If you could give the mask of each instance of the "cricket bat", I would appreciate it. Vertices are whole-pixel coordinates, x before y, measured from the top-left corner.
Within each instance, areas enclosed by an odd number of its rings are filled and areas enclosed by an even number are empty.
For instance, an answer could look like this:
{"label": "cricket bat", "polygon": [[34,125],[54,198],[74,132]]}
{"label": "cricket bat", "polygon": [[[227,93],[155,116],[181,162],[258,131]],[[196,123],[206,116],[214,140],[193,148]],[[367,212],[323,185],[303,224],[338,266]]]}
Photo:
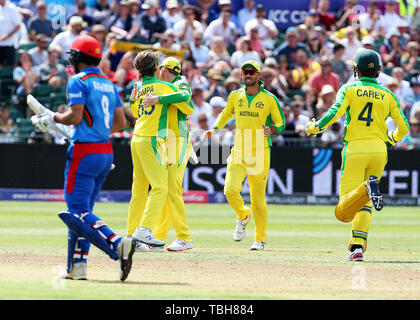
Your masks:
{"label": "cricket bat", "polygon": [[[30,94],[28,95],[27,96],[27,103],[30,108],[36,115],[47,114],[53,114],[54,112],[45,107]],[[62,135],[70,141],[72,132],[73,131],[71,127],[61,124],[56,123],[54,126],[54,130]]]}

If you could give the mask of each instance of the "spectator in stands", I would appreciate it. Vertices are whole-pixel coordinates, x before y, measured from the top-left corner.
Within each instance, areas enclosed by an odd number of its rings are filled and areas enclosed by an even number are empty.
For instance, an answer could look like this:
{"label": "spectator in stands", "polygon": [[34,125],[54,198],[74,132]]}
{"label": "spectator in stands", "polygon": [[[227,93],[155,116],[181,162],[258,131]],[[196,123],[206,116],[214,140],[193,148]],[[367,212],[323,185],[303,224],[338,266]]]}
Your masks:
{"label": "spectator in stands", "polygon": [[127,51],[123,56],[120,61],[115,72],[116,85],[123,87],[127,85],[132,81],[137,79],[138,77],[138,73],[135,69],[133,63],[133,53],[129,51]]}
{"label": "spectator in stands", "polygon": [[162,48],[170,50],[177,51],[181,50],[181,46],[180,44],[176,42],[176,37],[174,32],[173,29],[166,29],[163,36],[160,40],[160,41],[155,43],[152,47],[156,49],[158,48]]}
{"label": "spectator in stands", "polygon": [[239,10],[238,13],[238,19],[241,30],[244,34],[245,30],[245,24],[249,21],[257,17],[256,16],[255,0],[243,0],[243,3],[244,7]]}
{"label": "spectator in stands", "polygon": [[384,26],[382,17],[378,9],[378,4],[374,1],[370,1],[367,7],[367,12],[361,13],[358,17],[359,22],[361,28],[366,29],[371,36],[375,38],[384,38],[386,34]]}
{"label": "spectator in stands", "polygon": [[133,21],[133,19],[129,11],[128,3],[126,0],[122,0],[118,5],[117,13],[112,16],[110,20],[109,29],[116,35],[117,39],[131,41],[136,35],[140,29],[139,23],[137,21]]}
{"label": "spectator in stands", "polygon": [[406,52],[402,55],[401,62],[401,66],[406,73],[409,74],[419,74],[420,70],[420,58],[419,54],[420,46],[418,42],[412,41],[408,43],[407,48],[407,52]]}
{"label": "spectator in stands", "polygon": [[241,83],[239,80],[232,76],[229,76],[224,82],[224,86],[226,90],[226,94],[228,97],[230,93],[240,88],[241,88]]}
{"label": "spectator in stands", "polygon": [[200,130],[205,131],[209,129],[210,128],[207,115],[204,113],[202,113],[198,115],[198,126]]}
{"label": "spectator in stands", "polygon": [[285,35],[286,41],[280,45],[276,51],[276,54],[277,60],[280,55],[282,55],[286,56],[289,64],[292,69],[296,64],[296,54],[299,49],[301,49],[307,51],[306,45],[298,42],[298,35],[297,31],[295,27],[289,27],[286,31]]}
{"label": "spectator in stands", "polygon": [[193,40],[190,44],[190,48],[192,56],[195,62],[197,67],[200,69],[208,69],[209,67],[210,54],[210,50],[207,46],[203,45],[203,37],[201,32],[197,30],[196,29],[193,33]]}
{"label": "spectator in stands", "polygon": [[192,42],[193,36],[193,32],[196,30],[202,34],[205,29],[201,22],[198,21],[195,14],[194,7],[190,5],[183,6],[183,19],[174,24],[174,31],[179,41],[184,41],[188,43]]}
{"label": "spectator in stands", "polygon": [[336,29],[336,20],[334,16],[335,15],[330,14],[328,11],[330,7],[330,0],[319,0],[317,8],[317,13],[318,17],[317,19],[319,24],[323,25],[327,31],[335,31]]}
{"label": "spectator in stands", "polygon": [[331,85],[327,84],[322,87],[321,93],[320,91],[319,96],[319,98],[316,107],[316,111],[315,118],[318,119],[322,118],[322,117],[328,110],[333,104],[335,101],[335,97],[336,91]]}
{"label": "spectator in stands", "polygon": [[206,78],[207,78],[209,83],[208,85],[208,89],[204,93],[204,97],[205,101],[209,101],[212,97],[217,96],[227,97],[226,96],[226,91],[221,82],[225,79],[221,71],[215,68],[210,68],[207,73]]}
{"label": "spectator in stands", "polygon": [[212,108],[212,112],[210,116],[207,117],[209,127],[212,127],[216,120],[218,116],[226,106],[226,101],[222,97],[216,96],[211,98],[209,103]]}
{"label": "spectator in stands", "polygon": [[397,29],[392,29],[387,35],[384,44],[380,48],[380,54],[384,64],[384,66],[389,67],[397,67],[401,66],[401,59],[404,54],[403,49],[400,44],[400,40],[401,34]]}
{"label": "spectator in stands", "polygon": [[283,145],[286,146],[292,146],[297,142],[292,140],[299,138],[299,134],[297,133],[296,132],[296,128],[293,115],[292,114],[290,106],[286,105],[282,107],[285,119],[285,129],[282,134],[281,134],[284,139],[284,141]]}
{"label": "spectator in stands", "polygon": [[61,51],[59,47],[49,46],[47,54],[47,59],[44,63],[40,64],[37,70],[40,76],[39,82],[41,83],[48,84],[56,90],[61,86],[66,84],[67,80],[67,74],[64,65],[59,62],[58,59],[61,55]]}
{"label": "spectator in stands", "polygon": [[309,34],[310,34],[308,29],[306,25],[305,24],[301,24],[296,27],[296,28],[298,35],[298,42],[301,43],[308,44],[309,38]]}
{"label": "spectator in stands", "polygon": [[213,6],[216,0],[197,0],[201,13],[201,15],[199,21],[205,26],[209,25],[213,20],[217,19],[217,13]]}
{"label": "spectator in stands", "polygon": [[16,90],[16,94],[20,97],[24,97],[28,94],[32,93],[34,87],[40,78],[40,75],[34,70],[31,59],[28,53],[21,49],[18,52],[19,55],[17,67],[13,71],[13,79],[17,82],[18,86]]}
{"label": "spectator in stands", "polygon": [[10,118],[10,111],[6,103],[2,103],[2,104],[0,107],[0,133],[4,134],[8,134],[10,132],[14,125],[14,123],[13,119]]}
{"label": "spectator in stands", "polygon": [[102,52],[105,52],[106,48],[106,37],[107,31],[105,27],[103,25],[99,24],[96,24],[92,26],[90,35],[96,39],[100,43],[102,48]]}
{"label": "spectator in stands", "polygon": [[409,132],[398,144],[398,149],[405,150],[420,150],[420,121],[413,117],[409,119],[410,128]]}
{"label": "spectator in stands", "polygon": [[307,27],[308,30],[312,30],[314,26],[319,25],[318,20],[318,14],[316,9],[315,8],[311,8],[313,9],[310,9],[307,15],[305,16],[303,24]]}
{"label": "spectator in stands", "polygon": [[336,13],[335,18],[337,22],[336,23],[336,28],[339,29],[345,27],[350,26],[353,17],[357,15],[357,14],[354,10],[354,9],[357,4],[357,0],[346,0],[345,3],[344,7],[340,8]]}
{"label": "spectator in stands", "polygon": [[117,35],[112,32],[108,32],[105,38],[105,48],[104,50],[103,59],[109,59],[111,63],[111,70],[115,72],[119,63],[123,56],[125,52],[121,51],[111,52],[112,50],[111,49],[115,44],[118,40],[116,36]]}
{"label": "spectator in stands", "polygon": [[400,15],[397,12],[397,6],[398,4],[396,0],[388,0],[385,5],[385,12],[381,19],[386,34],[388,33],[395,28],[397,28],[400,23],[402,19]]}
{"label": "spectator in stands", "polygon": [[222,37],[226,44],[233,46],[237,37],[236,27],[234,23],[230,19],[233,12],[229,9],[223,9],[220,14],[220,17],[209,24],[205,30],[203,35],[205,43],[211,43],[215,36]]}
{"label": "spectator in stands", "polygon": [[162,12],[161,17],[166,21],[166,25],[168,29],[173,29],[174,25],[183,18],[180,9],[180,7],[177,0],[167,0],[166,3],[166,9]]}
{"label": "spectator in stands", "polygon": [[321,41],[322,47],[320,54],[320,56],[327,55],[332,55],[334,44],[327,35],[327,31],[326,31],[325,27],[324,27],[320,25],[316,25],[313,27],[313,31],[318,33]]}
{"label": "spectator in stands", "polygon": [[310,123],[310,118],[306,115],[303,112],[303,106],[300,102],[296,101],[291,101],[290,106],[291,116],[293,117],[293,121],[295,125],[295,132],[302,138],[306,138],[307,136],[305,132],[305,126],[309,121]]}
{"label": "spectator in stands", "polygon": [[106,76],[112,83],[116,83],[117,81],[115,78],[115,71],[114,73],[111,69],[111,63],[109,59],[103,58],[102,58],[100,63],[98,66],[100,69],[102,74]]}
{"label": "spectator in stands", "polygon": [[420,103],[418,103],[420,100],[420,76],[415,76],[417,77],[412,77],[410,80],[410,84],[412,91],[412,95],[406,97],[407,105],[408,103],[407,108],[403,110],[405,115],[407,119],[410,118],[410,114],[412,109],[416,108]]}
{"label": "spectator in stands", "polygon": [[342,58],[345,50],[345,47],[341,44],[339,43],[334,46],[332,60],[331,58],[332,71],[338,75],[340,79],[341,83],[345,83],[347,80],[350,74],[349,73],[348,65],[344,62]]}
{"label": "spectator in stands", "polygon": [[409,97],[413,95],[413,91],[411,87],[410,86],[410,82],[404,79],[405,75],[404,70],[400,67],[394,67],[392,71],[391,75],[398,80],[399,84],[399,89],[397,89],[396,94],[399,99],[400,105],[403,110],[410,107],[409,103],[407,101],[407,97]]}
{"label": "spectator in stands", "polygon": [[245,25],[245,32],[248,34],[253,27],[258,27],[258,35],[265,50],[273,51],[274,47],[274,41],[278,36],[279,32],[276,26],[273,21],[266,19],[266,10],[262,4],[258,4],[256,7],[256,17],[253,19],[248,21]]}
{"label": "spectator in stands", "polygon": [[307,85],[307,82],[311,74],[321,69],[320,64],[315,60],[309,60],[306,51],[301,49],[296,52],[296,62],[295,66],[292,71],[292,76],[289,82],[290,88],[295,89],[301,89],[303,85]]}
{"label": "spectator in stands", "polygon": [[261,81],[262,79],[264,85],[264,89],[270,92],[276,96],[276,97],[281,99],[281,95],[280,88],[278,88],[278,84],[276,80],[276,75],[275,71],[271,68],[264,66],[261,70]]}
{"label": "spectator in stands", "polygon": [[198,125],[198,115],[202,113],[205,113],[208,117],[211,116],[211,115],[213,111],[211,105],[207,102],[205,101],[203,88],[200,86],[196,86],[192,87],[192,99],[194,103],[194,111],[192,115],[188,116],[192,123],[196,125]]}
{"label": "spectator in stands", "polygon": [[[264,60],[266,56],[270,54],[270,51],[265,50],[261,41],[258,34],[258,27],[256,26],[252,28],[251,28],[247,34],[248,38],[249,38],[252,50],[257,52],[259,55],[261,60]],[[237,50],[239,49],[237,44]]]}
{"label": "spectator in stands", "polygon": [[141,15],[140,20],[141,29],[142,37],[149,40],[157,40],[161,38],[167,28],[166,23],[163,17],[158,13],[159,7],[159,2],[156,0],[146,0],[141,7],[146,12]]}
{"label": "spectator in stands", "polygon": [[308,37],[307,47],[310,59],[318,59],[321,53],[323,46],[321,42],[320,34],[319,33],[315,31],[311,31]]}
{"label": "spectator in stands", "polygon": [[331,71],[332,66],[330,58],[327,56],[322,56],[320,59],[321,70],[312,73],[308,80],[308,85],[313,88],[314,88],[318,95],[320,94],[323,86],[326,84],[330,84],[336,92],[340,86],[340,79],[338,75]]}
{"label": "spectator in stands", "polygon": [[0,15],[0,66],[14,67],[16,60],[16,49],[19,44],[19,39],[18,32],[21,26],[22,19],[15,4],[14,4],[8,0],[0,0],[0,8],[1,6]]}
{"label": "spectator in stands", "polygon": [[36,4],[37,11],[37,15],[32,18],[28,21],[28,25],[29,39],[34,42],[37,34],[45,34],[48,38],[50,40],[55,37],[55,31],[52,25],[52,21],[47,17],[47,4],[43,1],[38,1]]}
{"label": "spectator in stands", "polygon": [[259,55],[256,51],[253,51],[251,46],[250,39],[246,36],[244,36],[240,38],[239,46],[239,50],[237,50],[232,54],[231,59],[231,63],[232,67],[236,68],[240,68],[245,61],[249,60],[253,60],[257,61],[262,66],[262,62]]}
{"label": "spectator in stands", "polygon": [[343,61],[349,66],[349,69],[351,67],[356,55],[357,50],[361,48],[362,47],[362,43],[355,37],[355,31],[353,27],[349,26],[346,30],[346,38],[343,39],[338,42],[341,44],[345,47],[343,56],[342,57]]}
{"label": "spectator in stands", "polygon": [[82,2],[78,2],[76,8],[76,12],[72,15],[69,18],[67,22],[68,24],[72,16],[78,16],[82,17],[83,21],[85,21],[87,25],[87,27],[91,27],[94,23],[95,25],[95,20],[88,14],[87,13],[87,7],[85,2],[83,0]]}
{"label": "spectator in stands", "polygon": [[108,0],[97,0],[97,2],[94,6],[93,8],[92,17],[95,21],[96,24],[101,24],[105,26],[106,28],[109,25],[112,14],[112,10]]}
{"label": "spectator in stands", "polygon": [[213,66],[219,61],[225,61],[229,63],[230,63],[230,56],[227,50],[227,46],[222,37],[216,36],[215,36],[210,44],[209,59],[209,63],[212,67]]}
{"label": "spectator in stands", "polygon": [[230,0],[218,0],[219,12],[221,12],[226,9],[226,10],[230,10],[232,12],[231,15],[231,20],[239,30],[240,28],[240,26],[238,18],[236,14],[234,13],[233,12],[232,1]]}
{"label": "spectator in stands", "polygon": [[132,17],[132,20],[137,22],[139,26],[141,26],[140,19],[140,0],[128,0],[128,5],[129,11]]}
{"label": "spectator in stands", "polygon": [[53,46],[59,46],[61,50],[61,59],[67,59],[69,55],[67,52],[69,52],[72,44],[74,40],[81,36],[81,33],[86,26],[88,25],[84,22],[82,18],[78,16],[71,17],[68,25],[68,29],[57,34],[52,41],[50,45]]}
{"label": "spectator in stands", "polygon": [[45,34],[37,34],[36,39],[36,44],[37,46],[27,51],[30,56],[34,67],[39,65],[47,61],[48,57],[48,55],[47,48],[49,43],[48,38]]}
{"label": "spectator in stands", "polygon": [[318,96],[315,90],[309,86],[305,88],[303,96],[303,102],[304,100],[303,108],[306,112],[308,116],[310,119],[315,118],[313,119],[318,120],[316,108],[318,101]]}

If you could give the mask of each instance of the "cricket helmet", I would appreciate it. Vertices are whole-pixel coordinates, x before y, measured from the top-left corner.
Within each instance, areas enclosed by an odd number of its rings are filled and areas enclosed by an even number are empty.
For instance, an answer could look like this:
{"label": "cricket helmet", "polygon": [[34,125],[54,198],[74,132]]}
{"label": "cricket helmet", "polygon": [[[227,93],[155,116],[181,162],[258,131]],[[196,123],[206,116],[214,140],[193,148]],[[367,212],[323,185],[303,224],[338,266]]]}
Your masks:
{"label": "cricket helmet", "polygon": [[181,72],[181,64],[179,60],[177,58],[173,57],[168,57],[164,59],[160,65],[160,67],[165,67],[169,70],[170,70],[179,75]]}
{"label": "cricket helmet", "polygon": [[74,66],[76,66],[78,62],[83,62],[89,65],[98,65],[101,59],[102,55],[102,49],[99,41],[92,37],[87,35],[83,35],[73,41],[69,54],[70,54],[69,59],[70,63]]}

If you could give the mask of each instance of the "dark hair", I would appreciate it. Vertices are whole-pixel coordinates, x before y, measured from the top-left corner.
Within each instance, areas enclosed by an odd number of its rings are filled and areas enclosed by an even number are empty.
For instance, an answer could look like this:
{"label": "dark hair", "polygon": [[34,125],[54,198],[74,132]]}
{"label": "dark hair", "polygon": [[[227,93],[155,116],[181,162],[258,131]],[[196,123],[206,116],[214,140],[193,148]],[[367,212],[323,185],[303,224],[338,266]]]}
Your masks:
{"label": "dark hair", "polygon": [[142,78],[146,76],[153,76],[154,74],[159,61],[160,55],[160,53],[156,51],[150,50],[146,50],[138,53],[133,62],[135,68],[139,73],[139,78]]}
{"label": "dark hair", "polygon": [[346,49],[345,48],[342,44],[338,43],[334,45],[333,52],[334,53],[342,49]]}
{"label": "dark hair", "polygon": [[377,78],[379,75],[379,71],[377,70],[361,70],[359,69],[361,77]]}

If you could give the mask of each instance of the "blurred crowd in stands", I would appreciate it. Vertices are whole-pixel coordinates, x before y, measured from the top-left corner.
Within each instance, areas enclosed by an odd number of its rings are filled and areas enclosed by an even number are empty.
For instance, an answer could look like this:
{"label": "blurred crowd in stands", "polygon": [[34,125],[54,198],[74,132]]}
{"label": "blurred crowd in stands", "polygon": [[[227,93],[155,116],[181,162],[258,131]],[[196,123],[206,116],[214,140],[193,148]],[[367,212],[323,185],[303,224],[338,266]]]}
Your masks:
{"label": "blurred crowd in stands", "polygon": [[[129,141],[135,121],[128,107],[128,99],[133,86],[138,80],[132,62],[137,50],[151,48],[161,51],[163,55],[174,55],[182,59],[182,75],[190,82],[195,109],[194,115],[187,117],[193,143],[198,143],[201,132],[211,127],[222,110],[230,93],[242,86],[240,65],[246,60],[255,59],[261,64],[261,77],[264,87],[279,98],[286,120],[286,129],[284,133],[273,138],[273,144],[279,146],[320,146],[341,147],[344,119],[340,119],[317,139],[305,137],[305,124],[313,118],[318,119],[334,104],[337,91],[342,84],[354,80],[352,61],[360,48],[374,49],[380,55],[382,70],[378,81],[398,96],[402,110],[410,123],[410,133],[397,145],[399,149],[420,149],[420,1],[369,1],[362,7],[354,0],[346,0],[344,6],[336,12],[330,12],[330,0],[312,1],[304,21],[281,31],[270,19],[264,5],[256,0],[243,0],[243,8],[234,11],[231,0],[198,0],[195,6],[185,1],[169,0],[163,5],[157,0],[98,0],[94,6],[87,6],[83,0],[75,0],[73,12],[67,12],[65,22],[48,16],[58,10],[56,5],[34,0],[23,0],[16,2],[0,0],[0,142],[65,143],[62,139],[37,132],[30,122],[31,113],[26,104],[26,95],[31,94],[50,109],[60,112],[66,110],[66,82],[75,73],[67,60],[71,43],[82,34],[88,34],[98,39],[103,48],[103,58],[98,68],[120,89],[121,97],[126,106],[127,128],[113,137],[115,142],[125,143]],[[218,138],[220,144],[229,145],[233,142],[234,118]],[[126,42],[137,45],[136,49],[128,51]],[[390,130],[396,124],[388,123]]]}

